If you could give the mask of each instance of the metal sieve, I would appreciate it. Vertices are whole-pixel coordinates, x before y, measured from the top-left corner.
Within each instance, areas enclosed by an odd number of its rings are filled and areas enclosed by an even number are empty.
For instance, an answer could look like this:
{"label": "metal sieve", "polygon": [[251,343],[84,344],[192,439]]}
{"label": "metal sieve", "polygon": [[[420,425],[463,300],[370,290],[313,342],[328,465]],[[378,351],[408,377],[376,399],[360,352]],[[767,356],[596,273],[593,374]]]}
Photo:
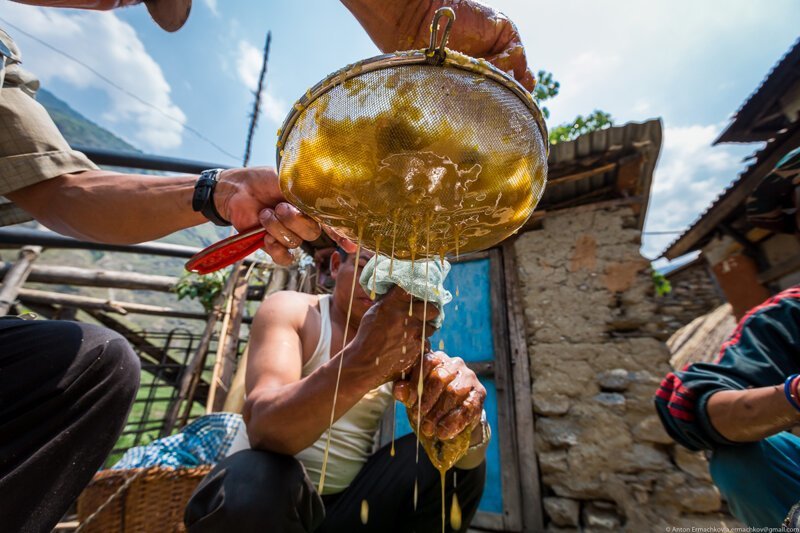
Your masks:
{"label": "metal sieve", "polygon": [[[548,148],[546,127],[539,109],[529,93],[510,76],[483,60],[471,58],[445,47],[456,14],[449,8],[442,8],[434,14],[429,48],[383,55],[349,65],[316,84],[296,103],[279,131],[277,159],[281,189],[286,198],[303,212],[368,249],[399,258],[418,258],[475,251],[490,247],[517,231],[527,220],[544,192]],[[230,242],[205,256],[201,266],[208,267],[214,254],[232,257],[225,249],[238,243]],[[257,246],[259,230],[243,234],[238,242],[242,253],[249,249],[241,241],[250,235],[252,246]],[[447,18],[440,36],[440,18]]]}

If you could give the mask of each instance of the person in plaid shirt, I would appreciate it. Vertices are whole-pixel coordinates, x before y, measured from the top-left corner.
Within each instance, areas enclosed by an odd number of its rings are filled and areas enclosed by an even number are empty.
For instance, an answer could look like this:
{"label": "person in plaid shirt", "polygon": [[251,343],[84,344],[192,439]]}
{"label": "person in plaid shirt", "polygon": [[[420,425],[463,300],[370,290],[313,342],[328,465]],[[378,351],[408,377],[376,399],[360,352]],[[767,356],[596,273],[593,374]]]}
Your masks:
{"label": "person in plaid shirt", "polygon": [[[734,515],[750,527],[778,527],[800,498],[800,438],[787,431],[800,424],[800,286],[793,286],[746,313],[714,363],[697,363],[667,375],[656,392],[655,405],[664,426],[675,441],[692,450],[712,450],[710,469],[713,480],[727,500]],[[798,234],[798,199],[800,195],[800,149],[795,149],[782,159],[772,173],[765,177],[746,203],[748,219],[754,224],[774,231]]]}

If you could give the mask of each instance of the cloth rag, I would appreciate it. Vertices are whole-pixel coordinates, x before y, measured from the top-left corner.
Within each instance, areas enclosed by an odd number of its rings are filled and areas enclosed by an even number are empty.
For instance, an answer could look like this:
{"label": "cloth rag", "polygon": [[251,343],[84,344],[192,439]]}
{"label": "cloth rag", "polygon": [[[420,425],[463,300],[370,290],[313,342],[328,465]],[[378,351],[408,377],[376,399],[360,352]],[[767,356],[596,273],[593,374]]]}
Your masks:
{"label": "cloth rag", "polygon": [[246,430],[240,414],[219,412],[203,416],[192,422],[176,434],[156,440],[146,445],[130,448],[111,469],[143,468],[155,466],[170,467],[190,467],[208,464],[214,464],[234,451],[245,447],[237,445],[236,440],[246,439]]}
{"label": "cloth rag", "polygon": [[363,269],[359,280],[360,284],[367,294],[371,294],[373,287],[376,295],[386,294],[394,285],[398,286],[419,300],[426,300],[435,305],[439,310],[439,314],[433,323],[437,329],[441,327],[445,317],[444,306],[452,300],[452,294],[444,288],[444,282],[451,269],[450,263],[435,256],[428,260],[411,261],[394,259],[393,264],[390,258],[376,254],[368,262]]}

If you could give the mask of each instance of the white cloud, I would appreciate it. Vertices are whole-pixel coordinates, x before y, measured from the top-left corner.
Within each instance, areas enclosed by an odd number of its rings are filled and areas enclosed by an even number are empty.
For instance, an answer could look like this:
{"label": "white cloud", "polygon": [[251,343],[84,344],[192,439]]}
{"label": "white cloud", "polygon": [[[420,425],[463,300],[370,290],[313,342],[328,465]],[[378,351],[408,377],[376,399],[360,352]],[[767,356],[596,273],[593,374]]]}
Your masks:
{"label": "white cloud", "polygon": [[110,12],[94,12],[48,9],[5,2],[3,17],[56,49],[73,56],[152,106],[146,105],[110,85],[81,65],[22,35],[14,35],[14,28],[8,28],[21,46],[25,67],[36,74],[45,86],[50,82],[58,80],[82,89],[100,90],[108,99],[108,108],[102,112],[103,123],[115,125],[114,129],[142,148],[163,150],[181,146],[185,113],[171,99],[171,88],[158,64],[148,53],[133,27]]}
{"label": "white cloud", "polygon": [[[594,92],[598,86],[603,86],[614,82],[615,73],[621,64],[621,58],[617,53],[603,54],[593,51],[582,53],[571,59],[555,73],[555,77],[560,83],[560,92],[553,102],[560,109],[568,109],[577,107],[577,102],[585,102],[586,94]],[[579,113],[586,114],[593,110],[584,108]]]}
{"label": "white cloud", "polygon": [[252,44],[242,39],[238,44],[237,67],[237,73],[241,81],[251,90],[255,90],[257,85],[262,62],[262,52]]}
{"label": "white cloud", "polygon": [[264,94],[262,102],[262,112],[265,118],[271,122],[277,124],[282,124],[288,113],[289,107],[286,101],[275,97],[271,92],[267,91]]}
{"label": "white cloud", "polygon": [[[262,51],[247,41],[241,40],[239,43],[236,64],[237,73],[239,78],[249,90],[255,91],[262,63]],[[288,112],[289,106],[286,101],[275,96],[268,86],[262,97],[262,105],[261,107],[263,115],[269,122],[280,125]]]}
{"label": "white cloud", "polygon": [[218,4],[217,0],[204,0],[205,5],[206,5],[213,15],[217,17],[219,16]]}
{"label": "white cloud", "polygon": [[[665,128],[662,152],[654,177],[645,231],[683,230],[702,213],[724,189],[745,167],[734,149],[724,146],[711,147],[711,143],[719,135],[722,124],[682,126]],[[666,235],[645,235],[642,252],[653,259],[680,234]]]}

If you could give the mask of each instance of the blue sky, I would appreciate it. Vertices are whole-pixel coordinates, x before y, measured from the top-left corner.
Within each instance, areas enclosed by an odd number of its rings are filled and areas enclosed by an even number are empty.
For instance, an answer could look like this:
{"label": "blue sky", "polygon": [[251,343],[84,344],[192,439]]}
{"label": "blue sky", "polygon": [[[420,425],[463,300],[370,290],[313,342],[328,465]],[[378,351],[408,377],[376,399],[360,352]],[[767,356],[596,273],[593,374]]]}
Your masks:
{"label": "blue sky", "polygon": [[[36,8],[1,0],[0,17],[92,66],[95,70],[157,107],[160,111],[141,105],[88,71],[1,23],[21,46],[26,67],[41,78],[43,85],[87,116],[147,152],[235,165],[243,149],[248,114],[266,30],[273,32],[264,115],[254,143],[253,164],[274,164],[274,134],[294,100],[327,74],[348,63],[379,53],[349,12],[336,0],[275,1],[195,0],[189,23],[177,34],[167,34],[154,25],[142,5],[110,13]],[[550,103],[552,126],[599,108],[611,113],[618,124],[662,116],[665,127],[664,147],[655,176],[646,230],[678,230],[690,223],[743,168],[741,159],[759,146],[709,146],[730,117],[799,35],[800,3],[793,0],[751,1],[567,1],[495,0],[490,2],[518,24],[533,69],[549,69],[562,84],[561,94]],[[674,236],[645,236],[643,253],[652,259]],[[192,134],[187,127],[198,130],[238,158],[231,158]]]}

